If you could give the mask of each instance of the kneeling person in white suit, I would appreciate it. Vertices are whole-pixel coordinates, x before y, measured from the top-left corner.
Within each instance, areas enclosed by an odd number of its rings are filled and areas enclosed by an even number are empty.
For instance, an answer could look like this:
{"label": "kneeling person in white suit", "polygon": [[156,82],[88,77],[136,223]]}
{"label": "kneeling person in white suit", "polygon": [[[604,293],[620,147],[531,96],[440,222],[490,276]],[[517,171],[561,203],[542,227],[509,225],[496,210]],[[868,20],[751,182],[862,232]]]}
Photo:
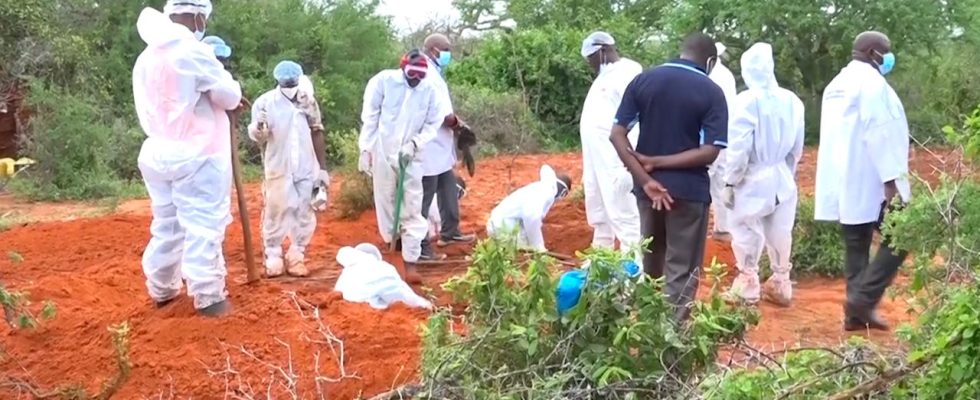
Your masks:
{"label": "kneeling person in white suit", "polygon": [[[265,179],[263,185],[264,208],[262,215],[262,229],[264,246],[266,273],[268,277],[280,276],[285,271],[294,276],[305,276],[309,274],[305,262],[305,251],[311,240],[317,224],[313,202],[314,190],[325,191],[329,183],[329,176],[326,170],[322,120],[319,108],[309,88],[301,89],[302,68],[294,62],[282,61],[274,70],[273,74],[279,86],[259,97],[252,107],[252,121],[248,128],[250,138],[258,143],[262,149]],[[290,247],[283,262],[283,243],[287,235],[290,239]]]}
{"label": "kneeling person in white suit", "polygon": [[493,209],[487,224],[488,236],[495,237],[516,233],[519,246],[543,252],[547,251],[542,232],[543,220],[556,200],[566,197],[571,189],[571,180],[566,174],[556,175],[555,171],[548,165],[543,165],[540,170],[540,180],[522,187],[509,195]]}
{"label": "kneeling person in white suit", "polygon": [[764,245],[768,250],[773,275],[766,283],[764,293],[767,300],[783,306],[789,305],[792,295],[792,285],[790,280],[792,236],[798,198],[795,174],[802,155],[804,140],[804,105],[793,92],[779,87],[775,78],[772,48],[768,43],[757,43],[743,54],[741,59],[742,75],[749,89],[737,96],[730,126],[723,202],[731,211],[730,217],[733,239],[732,246],[739,272],[730,293],[749,303],[757,302],[760,298],[759,263]]}

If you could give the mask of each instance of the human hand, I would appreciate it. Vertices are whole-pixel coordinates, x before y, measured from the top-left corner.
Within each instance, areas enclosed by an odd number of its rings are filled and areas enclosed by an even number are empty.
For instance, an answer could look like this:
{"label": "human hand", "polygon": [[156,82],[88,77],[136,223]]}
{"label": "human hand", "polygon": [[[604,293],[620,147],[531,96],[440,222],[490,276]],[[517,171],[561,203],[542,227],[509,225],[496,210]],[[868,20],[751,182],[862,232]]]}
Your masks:
{"label": "human hand", "polygon": [[729,209],[733,209],[734,205],[735,199],[734,187],[730,186],[726,186],[723,190],[721,198],[724,206]]}
{"label": "human hand", "polygon": [[413,160],[416,156],[418,148],[413,139],[407,143],[403,144],[399,153],[399,161],[403,164],[407,164]]}
{"label": "human hand", "polygon": [[268,125],[262,122],[260,122],[254,134],[256,141],[262,143],[266,142],[271,136],[271,133],[268,128]]}
{"label": "human hand", "polygon": [[366,174],[370,176],[372,173],[371,171],[373,163],[372,157],[371,153],[366,151],[362,151],[359,158],[358,163],[358,171]]}
{"label": "human hand", "polygon": [[886,204],[891,204],[894,198],[898,195],[898,191],[897,186],[894,181],[884,183],[884,188],[885,200]]}
{"label": "human hand", "polygon": [[651,179],[642,186],[645,193],[650,199],[652,203],[652,208],[656,210],[670,210],[673,200],[664,186],[655,180]]}
{"label": "human hand", "polygon": [[329,187],[330,179],[328,171],[324,170],[319,170],[315,183],[316,185],[324,187],[324,188]]}
{"label": "human hand", "polygon": [[234,110],[234,112],[238,113],[251,109],[251,104],[247,98],[243,96],[240,101],[238,105]]}
{"label": "human hand", "polygon": [[654,171],[655,163],[655,157],[645,155],[638,153],[634,150],[630,150],[631,155],[633,155],[641,165],[646,172],[650,173]]}

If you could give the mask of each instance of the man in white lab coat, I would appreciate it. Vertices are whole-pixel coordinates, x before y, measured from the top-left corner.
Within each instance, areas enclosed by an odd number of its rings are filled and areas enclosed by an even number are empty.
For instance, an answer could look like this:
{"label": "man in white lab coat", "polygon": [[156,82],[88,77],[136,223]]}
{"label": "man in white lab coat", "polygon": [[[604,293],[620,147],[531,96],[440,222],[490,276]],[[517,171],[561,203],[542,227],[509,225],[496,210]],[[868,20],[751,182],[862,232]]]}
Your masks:
{"label": "man in white lab coat", "polygon": [[792,297],[791,269],[790,256],[798,193],[794,177],[803,152],[804,140],[804,107],[802,102],[793,92],[779,87],[774,74],[774,62],[772,48],[768,43],[756,43],[741,56],[741,74],[748,88],[736,97],[730,120],[723,195],[724,206],[729,208],[733,250],[739,271],[730,293],[748,303],[756,303],[760,298],[759,262],[764,246],[767,250],[773,273],[763,290],[766,299],[782,306],[788,306]]}
{"label": "man in white lab coat", "polygon": [[[711,184],[712,210],[714,218],[712,237],[718,240],[728,241],[732,239],[730,232],[730,221],[728,209],[723,204],[722,197],[725,181],[726,150],[722,148],[717,159],[709,168],[709,175]],[[736,81],[734,75],[722,62],[722,57],[726,50],[726,46],[720,42],[715,43],[718,56],[718,61],[708,77],[721,88],[729,108],[729,115],[731,115],[737,92]]]}
{"label": "man in white lab coat", "polygon": [[194,307],[204,316],[215,317],[227,314],[231,309],[225,289],[226,270],[222,250],[225,229],[231,221],[230,198],[232,184],[229,110],[243,108],[240,86],[217,59],[211,46],[201,42],[212,8],[210,0],[169,0],[162,13],[149,7],[142,11],[137,22],[137,29],[146,46],[133,67],[133,89],[135,106],[141,127],[147,136],[137,160],[151,201],[153,219],[150,226],[151,238],[143,254],[142,264],[150,296],[159,308],[171,303],[180,293],[183,279],[187,281],[187,293],[194,298]]}
{"label": "man in white lab coat", "polygon": [[[594,230],[592,246],[598,248],[613,248],[618,238],[622,251],[630,251],[640,240],[640,223],[635,197],[632,193],[633,179],[609,139],[615,115],[627,86],[643,69],[639,63],[629,59],[621,58],[615,46],[615,40],[610,34],[603,32],[594,32],[583,41],[581,53],[597,75],[588,93],[583,108],[580,124],[583,164],[583,182],[587,220]],[[634,147],[639,126],[634,126],[629,135]],[[640,255],[636,254],[638,264]]]}
{"label": "man in white lab coat", "polygon": [[547,251],[542,231],[543,221],[555,201],[567,196],[571,187],[571,178],[564,174],[558,175],[549,165],[543,165],[540,170],[540,179],[517,190],[509,195],[494,208],[487,223],[487,232],[490,237],[501,237],[512,234],[516,236],[518,246],[543,252]]}
{"label": "man in white lab coat", "polygon": [[[359,146],[360,151],[359,170],[373,176],[375,206],[380,234],[386,243],[400,239],[403,259],[406,267],[406,281],[413,283],[421,282],[415,268],[421,254],[421,244],[428,230],[428,224],[422,214],[423,189],[422,184],[423,172],[421,151],[435,136],[445,117],[451,113],[448,106],[439,101],[438,88],[428,78],[427,58],[418,50],[413,50],[401,58],[401,68],[382,71],[369,81],[365,90]],[[397,189],[400,169],[404,169],[404,189],[399,218],[401,231],[394,234]]]}
{"label": "man in white lab coat", "polygon": [[890,206],[908,202],[911,194],[908,180],[909,134],[908,125],[902,102],[885,78],[895,65],[895,57],[891,50],[891,42],[883,33],[870,31],[858,35],[853,45],[852,60],[824,90],[821,115],[820,142],[817,164],[815,202],[815,219],[841,223],[846,252],[847,299],[845,306],[844,330],[889,329],[888,325],[878,317],[875,311],[886,289],[894,278],[907,253],[891,248],[885,237],[874,258],[869,264],[869,254],[873,236]]}
{"label": "man in white lab coat", "polygon": [[[313,202],[314,190],[326,190],[329,184],[329,175],[326,169],[325,147],[322,120],[318,105],[309,90],[301,90],[302,67],[293,61],[283,61],[274,68],[273,75],[279,85],[258,98],[252,107],[252,121],[248,127],[249,137],[261,146],[264,166],[262,229],[265,256],[266,276],[277,277],[286,272],[293,276],[305,276],[309,273],[305,263],[305,251],[311,240],[317,224]],[[286,255],[284,264],[282,244],[287,235],[290,239],[290,248]]]}
{"label": "man in white lab coat", "polygon": [[[438,88],[436,91],[442,103],[446,104],[450,112],[445,118],[434,139],[428,143],[422,151],[423,179],[423,213],[426,219],[434,199],[438,199],[440,216],[442,222],[440,236],[434,240],[442,247],[452,243],[468,243],[475,240],[475,236],[462,233],[459,228],[460,212],[457,196],[455,167],[456,161],[456,149],[455,130],[463,123],[453,112],[450,92],[444,78],[445,71],[452,59],[452,46],[447,36],[440,34],[432,34],[425,39],[423,51],[428,60],[428,79]],[[445,254],[436,254],[428,240],[423,240],[422,260],[432,260],[445,258]]]}

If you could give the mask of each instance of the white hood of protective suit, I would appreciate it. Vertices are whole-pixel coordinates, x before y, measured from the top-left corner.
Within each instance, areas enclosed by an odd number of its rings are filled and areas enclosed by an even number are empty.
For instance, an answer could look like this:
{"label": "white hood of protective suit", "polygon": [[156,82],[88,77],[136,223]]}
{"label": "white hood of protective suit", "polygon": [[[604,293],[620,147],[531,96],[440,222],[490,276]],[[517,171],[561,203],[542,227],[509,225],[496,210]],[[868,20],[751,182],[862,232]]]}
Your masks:
{"label": "white hood of protective suit", "polygon": [[767,90],[778,87],[774,73],[774,62],[771,45],[767,43],[756,43],[741,55],[741,71],[743,79],[749,89],[758,89]]}
{"label": "white hood of protective suit", "polygon": [[146,43],[148,47],[158,47],[182,39],[194,38],[193,34],[186,27],[172,22],[169,18],[159,11],[155,9],[147,7],[142,10],[138,18],[137,25],[138,32],[142,40]]}

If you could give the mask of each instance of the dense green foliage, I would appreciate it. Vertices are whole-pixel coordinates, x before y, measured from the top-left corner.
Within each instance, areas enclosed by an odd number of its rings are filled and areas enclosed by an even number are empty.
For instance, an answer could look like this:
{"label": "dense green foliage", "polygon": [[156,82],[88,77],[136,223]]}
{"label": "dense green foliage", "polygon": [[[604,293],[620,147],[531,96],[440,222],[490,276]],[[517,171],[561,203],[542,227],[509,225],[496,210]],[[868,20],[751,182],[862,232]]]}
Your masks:
{"label": "dense green foliage", "polygon": [[622,254],[601,250],[583,256],[591,262],[586,287],[578,304],[562,317],[556,310],[555,291],[557,281],[550,268],[549,258],[543,256],[521,257],[513,240],[482,241],[473,255],[474,263],[465,276],[452,280],[444,286],[458,300],[468,304],[463,320],[466,325],[465,337],[450,330],[451,315],[448,310],[435,314],[426,325],[423,342],[423,379],[432,390],[429,395],[434,398],[509,399],[548,398],[621,398],[628,393],[664,394],[682,390],[684,381],[674,377],[700,373],[712,367],[721,346],[738,339],[759,318],[752,310],[730,306],[723,302],[717,291],[721,276],[716,274],[715,286],[706,301],[695,303],[691,324],[678,327],[674,322],[674,310],[662,293],[662,283],[645,277],[628,278],[620,265]]}
{"label": "dense green foliage", "polygon": [[832,277],[843,276],[844,268],[844,250],[840,227],[837,223],[814,220],[814,201],[812,197],[805,196],[800,198],[797,209],[797,216],[793,231],[792,263],[794,273],[821,275]]}

